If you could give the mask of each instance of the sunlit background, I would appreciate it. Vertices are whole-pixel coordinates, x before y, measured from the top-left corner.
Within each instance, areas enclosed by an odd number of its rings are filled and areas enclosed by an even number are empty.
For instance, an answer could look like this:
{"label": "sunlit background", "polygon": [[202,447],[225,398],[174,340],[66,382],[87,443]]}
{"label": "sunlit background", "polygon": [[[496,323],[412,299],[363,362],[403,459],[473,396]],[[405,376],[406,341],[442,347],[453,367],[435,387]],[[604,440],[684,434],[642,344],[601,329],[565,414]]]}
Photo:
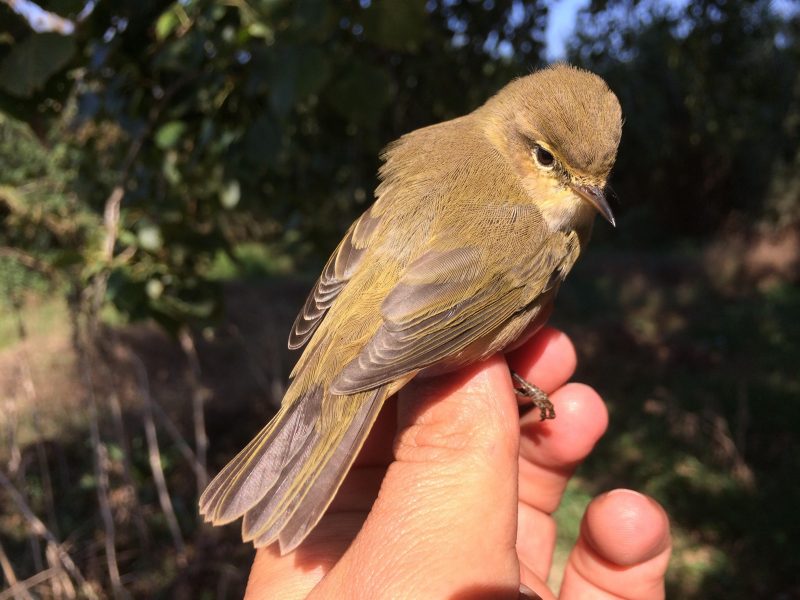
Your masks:
{"label": "sunlit background", "polygon": [[5,598],[240,598],[254,551],[241,543],[236,525],[216,530],[200,524],[195,502],[206,481],[265,423],[279,401],[294,357],[285,348],[289,326],[323,261],[353,219],[371,203],[381,147],[407,131],[469,112],[511,79],[551,60],[565,59],[600,73],[619,95],[625,116],[623,140],[612,181],[617,229],[598,221],[594,242],[562,290],[554,320],[574,338],[580,358],[579,379],[596,387],[611,406],[611,429],[571,485],[558,515],[561,535],[554,573],[562,566],[590,497],[613,487],[633,487],[657,497],[671,515],[675,548],[668,579],[670,597],[691,599],[800,598],[800,482],[800,15],[797,2],[756,0],[649,1],[389,0],[98,0],[0,1],[0,558]]}

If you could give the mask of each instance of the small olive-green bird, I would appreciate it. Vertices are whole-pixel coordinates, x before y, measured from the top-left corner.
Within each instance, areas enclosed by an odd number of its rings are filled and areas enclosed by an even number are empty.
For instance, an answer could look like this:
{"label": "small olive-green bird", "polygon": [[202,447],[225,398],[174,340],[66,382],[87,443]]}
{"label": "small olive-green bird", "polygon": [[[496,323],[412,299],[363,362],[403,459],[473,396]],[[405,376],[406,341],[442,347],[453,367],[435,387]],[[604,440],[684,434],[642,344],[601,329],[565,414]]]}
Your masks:
{"label": "small olive-green bird", "polygon": [[[615,223],[603,193],[621,137],[621,108],[615,95],[597,75],[566,65],[555,65],[513,81],[471,114],[406,134],[386,148],[374,204],[351,226],[331,257],[292,327],[289,348],[305,348],[292,372],[290,384],[276,416],[212,481],[199,500],[201,513],[216,526],[243,517],[242,538],[260,547],[279,541],[281,554],[295,549],[322,518],[362,446],[385,400],[415,377],[451,371],[520,345],[543,325],[558,288],[588,241],[596,212]],[[541,391],[516,377],[522,393],[533,397],[545,417],[552,417],[552,406]]]}

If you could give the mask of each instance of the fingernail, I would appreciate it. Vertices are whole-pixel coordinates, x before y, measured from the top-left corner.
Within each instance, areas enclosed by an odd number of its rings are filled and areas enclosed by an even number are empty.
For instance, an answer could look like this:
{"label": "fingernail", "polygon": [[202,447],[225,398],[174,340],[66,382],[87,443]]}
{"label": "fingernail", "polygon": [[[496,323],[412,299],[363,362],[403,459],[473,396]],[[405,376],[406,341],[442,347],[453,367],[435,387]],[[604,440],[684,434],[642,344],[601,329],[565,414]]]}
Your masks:
{"label": "fingernail", "polygon": [[519,600],[542,600],[541,596],[534,591],[526,585],[521,583],[519,587]]}

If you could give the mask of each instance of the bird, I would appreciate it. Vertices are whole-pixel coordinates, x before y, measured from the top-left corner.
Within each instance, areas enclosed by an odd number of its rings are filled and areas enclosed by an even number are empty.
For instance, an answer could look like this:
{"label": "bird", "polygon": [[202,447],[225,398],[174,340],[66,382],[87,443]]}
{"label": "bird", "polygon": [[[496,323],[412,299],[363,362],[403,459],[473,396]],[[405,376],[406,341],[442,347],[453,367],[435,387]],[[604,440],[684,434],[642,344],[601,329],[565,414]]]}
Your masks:
{"label": "bird", "polygon": [[[621,138],[622,112],[618,99],[603,79],[588,71],[560,62],[513,80],[471,113],[405,134],[384,149],[374,203],[352,224],[327,262],[292,327],[288,343],[290,349],[302,349],[277,415],[210,482],[198,501],[204,520],[220,526],[242,517],[242,540],[260,548],[277,542],[282,556],[296,549],[322,518],[363,444],[384,402],[412,379],[446,373],[520,346],[545,324],[560,285],[587,244],[597,214],[616,224],[604,193]],[[545,393],[512,372],[517,391],[541,409],[541,418],[554,418],[554,409]]]}

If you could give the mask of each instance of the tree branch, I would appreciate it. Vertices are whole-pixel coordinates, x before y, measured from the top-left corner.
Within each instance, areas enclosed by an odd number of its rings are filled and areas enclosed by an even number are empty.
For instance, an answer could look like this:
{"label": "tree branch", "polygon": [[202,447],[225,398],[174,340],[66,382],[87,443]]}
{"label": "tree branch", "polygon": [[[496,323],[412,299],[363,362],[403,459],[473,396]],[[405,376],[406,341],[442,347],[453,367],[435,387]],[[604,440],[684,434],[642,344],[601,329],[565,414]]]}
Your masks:
{"label": "tree branch", "polygon": [[24,584],[20,584],[17,578],[13,568],[7,556],[1,542],[0,544],[0,568],[2,570],[9,587],[7,592],[0,594],[0,600],[5,596],[19,600],[33,600]]}
{"label": "tree branch", "polygon": [[72,21],[45,10],[29,0],[0,0],[12,9],[16,13],[26,20],[31,29],[38,33],[54,32],[63,35],[72,35],[75,31],[75,23]]}
{"label": "tree branch", "polygon": [[160,504],[175,546],[178,565],[182,567],[187,564],[187,559],[185,545],[178,521],[176,516],[165,478],[153,415],[153,401],[150,391],[149,379],[143,362],[135,353],[131,352],[140,392],[144,401],[144,417],[145,435],[148,451],[148,457]]}

